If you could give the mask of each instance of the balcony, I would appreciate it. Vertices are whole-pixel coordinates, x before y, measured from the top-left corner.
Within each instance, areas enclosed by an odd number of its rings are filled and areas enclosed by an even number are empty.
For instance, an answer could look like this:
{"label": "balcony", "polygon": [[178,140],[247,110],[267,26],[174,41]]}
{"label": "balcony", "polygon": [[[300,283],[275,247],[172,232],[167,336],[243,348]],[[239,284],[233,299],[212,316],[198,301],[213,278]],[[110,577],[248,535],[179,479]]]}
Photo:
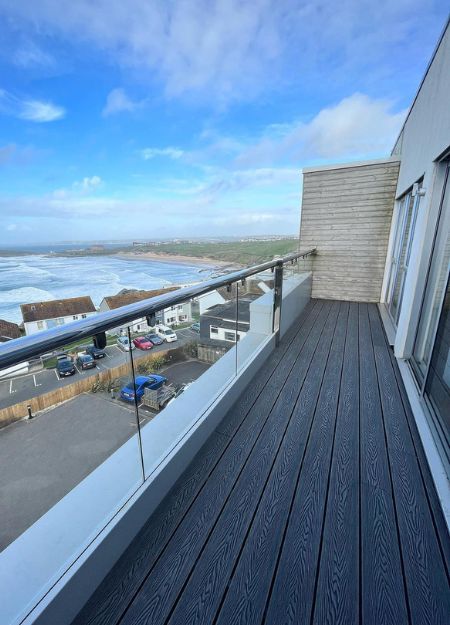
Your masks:
{"label": "balcony", "polygon": [[195,458],[75,619],[73,625],[193,623],[275,623],[445,624],[450,613],[448,574],[450,558],[449,535],[395,359],[385,337],[376,304],[312,300],[258,372],[252,378]]}
{"label": "balcony", "polygon": [[[40,623],[83,625],[197,623],[341,623],[444,624],[450,609],[448,582],[450,541],[444,514],[393,352],[387,341],[376,303],[311,298],[316,257],[313,249],[148,299],[0,347],[0,368],[15,367],[49,349],[61,349],[87,339],[97,341],[125,331],[131,346],[134,323],[149,324],[158,312],[223,288],[228,302],[200,318],[198,335],[181,346],[160,345],[157,354],[168,354],[169,364],[162,375],[174,378],[175,355],[188,350],[187,366],[199,368],[199,378],[169,403],[151,413],[137,395],[137,383],[143,369],[156,364],[153,351],[117,350],[98,371],[78,372],[77,381],[63,379],[57,389],[46,392],[30,382],[32,398],[1,408],[6,417],[15,419],[29,406],[37,418],[15,422],[2,440],[8,462],[6,492],[11,494],[2,529],[3,551],[0,555],[0,584],[6,593],[0,611],[4,625]],[[112,398],[100,387],[120,374],[130,376],[135,401]],[[235,339],[221,351],[213,349],[210,320]],[[23,441],[27,441],[21,456],[13,451]],[[206,311],[219,305],[215,296]]]}

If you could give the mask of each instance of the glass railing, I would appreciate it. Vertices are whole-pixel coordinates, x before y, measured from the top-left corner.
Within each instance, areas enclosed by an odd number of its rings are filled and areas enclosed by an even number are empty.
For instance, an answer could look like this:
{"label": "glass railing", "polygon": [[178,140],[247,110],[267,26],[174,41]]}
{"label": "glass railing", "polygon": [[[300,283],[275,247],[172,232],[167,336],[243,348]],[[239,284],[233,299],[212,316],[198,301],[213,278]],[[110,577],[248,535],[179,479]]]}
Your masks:
{"label": "glass railing", "polygon": [[[250,362],[253,354],[277,335],[283,312],[279,295],[286,280],[300,273],[301,264],[315,252],[310,250],[219,277],[147,300],[0,345],[0,508],[3,516],[0,526],[0,582],[8,599],[1,610],[3,623],[19,621],[52,586],[145,483],[179,447]],[[37,566],[30,562],[30,584],[17,577],[23,565],[16,554],[32,553]],[[23,594],[21,607],[15,603],[14,592],[18,583]]]}

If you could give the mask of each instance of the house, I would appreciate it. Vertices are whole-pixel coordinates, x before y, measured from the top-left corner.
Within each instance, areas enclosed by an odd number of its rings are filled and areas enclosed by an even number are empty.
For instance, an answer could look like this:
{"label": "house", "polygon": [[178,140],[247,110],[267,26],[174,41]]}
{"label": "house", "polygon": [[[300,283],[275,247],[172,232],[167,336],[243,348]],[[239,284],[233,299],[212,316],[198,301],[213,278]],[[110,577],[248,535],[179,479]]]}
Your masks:
{"label": "house", "polygon": [[8,341],[12,339],[20,338],[22,335],[18,324],[1,319],[0,320],[0,342],[4,342]]}
{"label": "house", "polygon": [[90,296],[81,296],[72,298],[46,301],[23,304],[20,306],[22,315],[25,334],[30,335],[40,331],[52,328],[75,321],[94,315],[97,311]]}
{"label": "house", "polygon": [[[217,304],[210,307],[200,316],[200,342],[210,342],[223,347],[228,347],[235,342],[244,336],[248,332],[250,323],[250,304],[258,296],[254,297],[247,295],[239,300],[238,308],[236,305],[236,301],[229,301],[223,304]],[[238,323],[236,328],[236,307],[238,310]]]}
{"label": "house", "polygon": [[[115,309],[176,290],[181,287],[174,286],[162,289],[150,290],[124,289],[115,295],[103,297],[98,310],[102,312]],[[172,306],[156,315],[156,322],[165,325],[171,326],[192,321],[191,304],[187,302],[174,306]],[[151,329],[144,317],[135,321],[133,325],[133,330],[137,332],[146,332]],[[127,326],[123,326],[110,331],[110,333],[116,334],[125,330]]]}
{"label": "house", "polygon": [[192,316],[194,318],[199,318],[207,310],[213,306],[225,303],[226,299],[222,293],[218,290],[215,290],[199,296],[194,299],[191,304]]}

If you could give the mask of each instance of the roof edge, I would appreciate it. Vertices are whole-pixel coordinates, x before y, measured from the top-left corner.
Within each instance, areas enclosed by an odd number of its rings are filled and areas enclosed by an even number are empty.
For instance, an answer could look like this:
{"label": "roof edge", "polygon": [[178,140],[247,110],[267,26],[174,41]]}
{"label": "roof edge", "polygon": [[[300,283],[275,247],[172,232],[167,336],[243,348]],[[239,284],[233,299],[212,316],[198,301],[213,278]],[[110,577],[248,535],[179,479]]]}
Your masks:
{"label": "roof edge", "polygon": [[411,104],[409,108],[404,121],[393,145],[391,153],[392,154],[403,132],[410,115],[418,97],[428,74],[442,42],[447,31],[450,25],[450,13],[439,37],[430,59],[423,75]]}
{"label": "roof edge", "polygon": [[363,166],[367,166],[386,163],[390,163],[399,162],[400,158],[396,156],[390,156],[384,158],[361,161],[357,161],[344,163],[339,163],[322,165],[307,167],[302,168],[301,173],[308,173],[338,169],[346,169]]}

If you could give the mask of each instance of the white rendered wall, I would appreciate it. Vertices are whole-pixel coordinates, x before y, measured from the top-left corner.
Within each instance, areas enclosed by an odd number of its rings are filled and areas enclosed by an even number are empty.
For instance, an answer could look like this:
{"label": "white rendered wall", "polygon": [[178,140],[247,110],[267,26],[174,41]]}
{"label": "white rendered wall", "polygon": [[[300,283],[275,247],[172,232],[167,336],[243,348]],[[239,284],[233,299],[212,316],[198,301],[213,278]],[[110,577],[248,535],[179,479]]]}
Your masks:
{"label": "white rendered wall", "polygon": [[[47,329],[47,321],[54,321],[54,319],[50,320],[43,320],[44,327],[39,329],[37,321],[33,322],[24,322],[25,333],[27,336],[43,331]],[[96,314],[96,312],[90,312],[88,313],[80,313],[77,320],[74,320],[72,315],[63,317],[61,318],[65,321],[59,325],[64,325],[82,319],[82,314],[86,317],[90,317]],[[51,327],[57,327],[56,325]]]}
{"label": "white rendered wall", "polygon": [[[401,311],[398,323],[394,347],[396,356],[400,358],[409,358],[412,352],[414,339],[432,246],[443,182],[443,166],[436,161],[450,146],[450,26],[444,35],[408,117],[395,150],[401,159],[396,197],[402,196],[416,181],[423,177],[423,186],[426,192],[420,203],[411,251],[411,259],[406,277]],[[388,255],[385,276],[385,285],[390,269],[390,256]],[[394,213],[393,228],[396,223],[397,206]]]}

